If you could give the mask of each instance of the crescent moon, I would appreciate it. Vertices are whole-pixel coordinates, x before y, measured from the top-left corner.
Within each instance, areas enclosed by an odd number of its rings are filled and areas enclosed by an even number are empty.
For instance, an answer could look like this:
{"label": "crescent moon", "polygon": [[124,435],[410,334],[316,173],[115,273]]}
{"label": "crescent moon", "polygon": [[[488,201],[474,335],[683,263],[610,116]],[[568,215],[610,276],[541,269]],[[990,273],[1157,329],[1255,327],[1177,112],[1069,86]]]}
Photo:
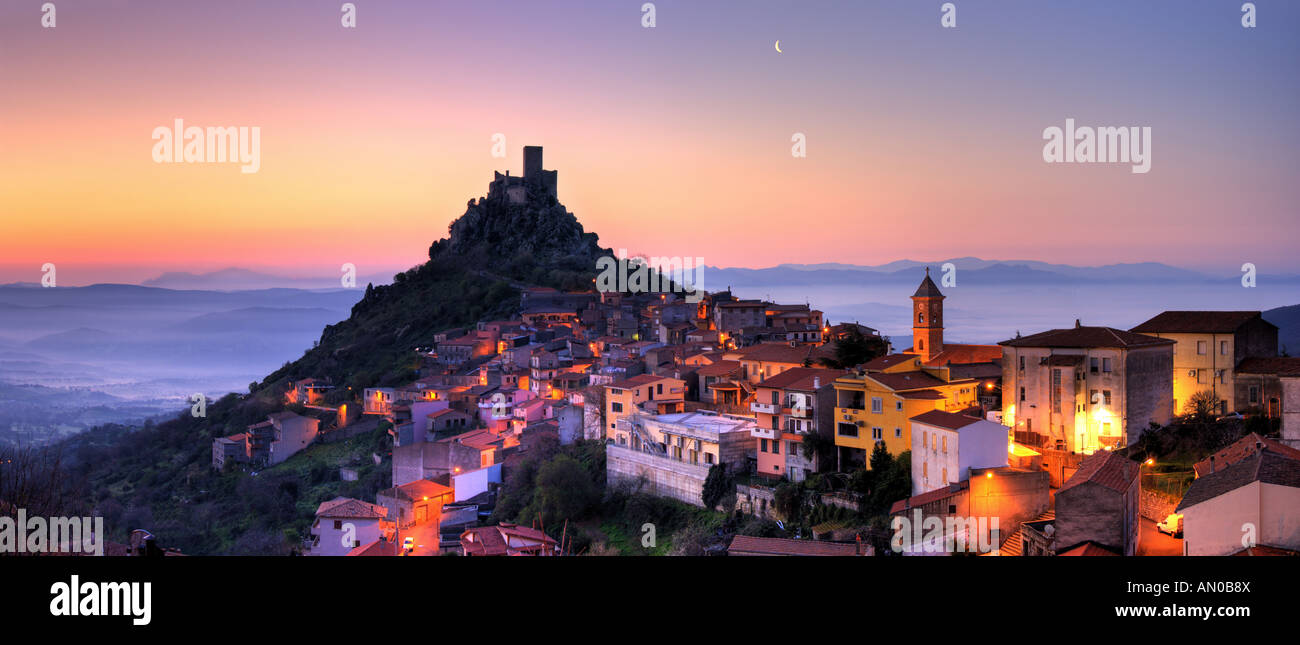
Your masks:
{"label": "crescent moon", "polygon": [[782,53],[782,51],[780,47],[780,42],[778,39],[775,43],[775,48],[778,53]]}

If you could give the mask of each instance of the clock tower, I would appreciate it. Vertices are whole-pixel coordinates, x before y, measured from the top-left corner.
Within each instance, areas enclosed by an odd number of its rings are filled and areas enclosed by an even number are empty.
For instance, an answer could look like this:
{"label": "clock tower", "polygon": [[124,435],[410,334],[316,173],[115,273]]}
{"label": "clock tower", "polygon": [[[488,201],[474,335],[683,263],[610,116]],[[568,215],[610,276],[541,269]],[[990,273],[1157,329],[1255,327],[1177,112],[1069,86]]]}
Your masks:
{"label": "clock tower", "polygon": [[942,315],[944,297],[929,275],[929,269],[927,266],[925,277],[912,297],[913,303],[913,345],[911,353],[917,354],[922,362],[927,361],[943,351],[943,324]]}

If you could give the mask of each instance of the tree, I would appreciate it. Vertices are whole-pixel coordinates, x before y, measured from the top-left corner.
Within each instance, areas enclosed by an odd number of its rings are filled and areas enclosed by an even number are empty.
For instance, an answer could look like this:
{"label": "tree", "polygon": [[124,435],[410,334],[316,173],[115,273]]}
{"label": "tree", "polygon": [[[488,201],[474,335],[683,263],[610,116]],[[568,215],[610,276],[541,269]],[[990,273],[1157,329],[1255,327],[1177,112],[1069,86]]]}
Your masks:
{"label": "tree", "polygon": [[836,340],[834,362],[841,368],[847,368],[864,363],[885,353],[885,343],[880,337],[868,337],[862,334],[855,325],[849,328],[842,339]]}
{"label": "tree", "polygon": [[818,471],[825,471],[835,465],[836,445],[832,439],[817,433],[808,433],[803,436],[802,444],[804,453],[814,457]]}
{"label": "tree", "polygon": [[1185,404],[1185,414],[1189,415],[1199,420],[1205,420],[1211,418],[1215,413],[1219,406],[1219,401],[1215,393],[1210,390],[1202,390],[1192,395]]}
{"label": "tree", "polygon": [[599,499],[600,494],[584,467],[576,460],[566,455],[560,454],[546,462],[539,470],[536,479],[537,487],[535,503],[545,522],[552,524],[558,521],[581,518]]}
{"label": "tree", "polygon": [[734,489],[734,482],[728,474],[724,465],[715,463],[710,469],[702,488],[702,502],[707,509],[714,510]]}

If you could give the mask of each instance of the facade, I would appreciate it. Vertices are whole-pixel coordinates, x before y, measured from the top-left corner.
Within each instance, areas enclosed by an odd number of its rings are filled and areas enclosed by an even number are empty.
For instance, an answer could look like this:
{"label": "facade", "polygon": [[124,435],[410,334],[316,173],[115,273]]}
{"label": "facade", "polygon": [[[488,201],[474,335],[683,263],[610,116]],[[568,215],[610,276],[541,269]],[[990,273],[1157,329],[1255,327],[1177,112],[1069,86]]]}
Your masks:
{"label": "facade", "polygon": [[666,400],[680,401],[684,399],[687,384],[681,379],[643,374],[605,385],[606,408],[605,413],[606,435],[607,440],[618,441],[617,421],[637,411],[637,406],[645,401]]}
{"label": "facade", "polygon": [[557,544],[555,539],[536,529],[503,522],[494,526],[472,528],[463,532],[460,539],[463,556],[543,556],[556,554]]}
{"label": "facade", "polygon": [[703,484],[712,465],[719,464],[734,472],[743,472],[755,451],[754,422],[752,418],[701,411],[660,415],[635,414],[620,420],[620,436],[626,440],[606,445],[607,477],[611,483],[622,481],[642,483],[651,493],[700,506]]}
{"label": "facade", "polygon": [[270,444],[267,464],[272,465],[281,463],[312,443],[318,437],[320,420],[315,418],[300,415],[290,411],[283,411],[268,416],[274,430],[274,439]]}
{"label": "facade", "polygon": [[1134,442],[1150,423],[1167,424],[1173,416],[1173,340],[1104,327],[1086,327],[1076,322],[1075,328],[1057,329],[1003,341],[1003,422],[1015,430],[1016,441],[1033,446],[1089,454],[1104,449],[1122,448]]}
{"label": "facade", "polygon": [[1140,482],[1140,468],[1138,464],[1111,451],[1102,451],[1085,459],[1077,470],[1056,493],[1055,541],[1057,553],[1091,542],[1127,556],[1136,556],[1139,538],[1138,514]]}
{"label": "facade", "polygon": [[397,524],[400,529],[439,521],[443,504],[454,502],[454,491],[451,487],[425,479],[420,479],[378,492],[376,502],[386,509],[386,517]]}
{"label": "facade", "polygon": [[1300,357],[1251,357],[1241,361],[1234,371],[1234,387],[1233,394],[1238,403],[1237,412],[1249,414],[1261,414],[1273,419],[1282,416],[1286,413],[1283,378],[1300,376]]}
{"label": "facade", "polygon": [[1259,408],[1260,402],[1249,403],[1237,390],[1235,369],[1247,358],[1273,358],[1278,354],[1278,328],[1262,318],[1260,311],[1166,311],[1129,330],[1175,341],[1173,360],[1173,408],[1175,414],[1182,413],[1193,394],[1209,389],[1219,401],[1219,415],[1230,411],[1246,411]]}
{"label": "facade", "polygon": [[765,476],[786,478],[793,482],[803,481],[808,473],[820,470],[814,455],[808,454],[803,445],[804,436],[817,434],[831,440],[833,433],[834,403],[835,399],[834,380],[844,372],[837,370],[799,367],[790,369],[757,384],[751,408],[757,418],[754,434],[758,441],[757,472]]}
{"label": "facade", "polygon": [[932,410],[911,418],[912,432],[911,464],[912,468],[912,495],[919,495],[968,478],[974,469],[1006,467],[1008,463],[1009,428],[993,422],[969,416],[936,410]]}

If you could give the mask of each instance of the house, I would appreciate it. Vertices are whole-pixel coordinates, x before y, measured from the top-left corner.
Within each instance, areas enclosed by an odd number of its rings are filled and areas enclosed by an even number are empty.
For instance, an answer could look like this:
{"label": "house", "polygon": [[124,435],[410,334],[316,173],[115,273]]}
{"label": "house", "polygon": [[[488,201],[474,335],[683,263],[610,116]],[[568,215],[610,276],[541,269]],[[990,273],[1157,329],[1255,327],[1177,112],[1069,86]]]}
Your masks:
{"label": "house", "polygon": [[855,543],[833,542],[829,541],[754,537],[741,535],[736,535],[727,549],[728,556],[783,556],[840,557],[873,555],[872,548],[859,540]]}
{"label": "house", "polygon": [[781,343],[761,343],[756,345],[727,351],[722,358],[726,360],[735,360],[741,364],[741,379],[752,385],[792,368],[809,366],[814,367],[823,366],[826,361],[833,358],[833,352],[830,348],[821,346]]}
{"label": "house", "polygon": [[363,392],[363,412],[367,414],[386,415],[391,414],[393,405],[396,397],[396,393],[394,388],[388,388],[377,387],[373,388],[365,388]]}
{"label": "house", "polygon": [[388,527],[384,526],[387,510],[382,506],[347,497],[338,497],[319,504],[310,533],[311,537],[308,555],[321,556],[344,556],[359,546],[373,542],[381,538]]}
{"label": "house", "polygon": [[1168,424],[1173,414],[1173,340],[1105,327],[1083,326],[1077,319],[1073,328],[1056,329],[1003,341],[1003,420],[1016,431],[1016,440],[1027,445],[1087,454],[1106,449],[1122,448],[1135,442],[1149,423]]}
{"label": "house", "polygon": [[756,441],[753,435],[754,418],[698,411],[659,415],[636,413],[618,420],[617,440],[606,445],[607,479],[611,482],[623,480],[644,481],[649,492],[698,506],[702,505],[701,492],[711,466],[720,464],[733,472],[744,472],[755,450]]}
{"label": "house", "polygon": [[504,522],[494,526],[471,528],[461,533],[462,556],[537,556],[556,555],[557,541],[539,530]]}
{"label": "house", "polygon": [[974,417],[937,410],[931,410],[910,418],[912,425],[911,437],[912,495],[918,495],[967,478],[974,469],[1006,467],[1008,463],[1009,428],[993,422]]}
{"label": "house", "polygon": [[445,408],[426,415],[428,432],[437,433],[454,433],[463,431],[469,427],[473,417],[460,411],[449,408]]}
{"label": "house", "polygon": [[1278,355],[1278,328],[1262,318],[1260,311],[1166,311],[1132,328],[1132,332],[1173,340],[1173,409],[1175,414],[1183,412],[1186,404],[1196,392],[1209,390],[1219,402],[1218,412],[1259,410],[1260,401],[1249,402],[1236,391],[1236,368],[1247,358],[1272,358]]}
{"label": "house", "polygon": [[489,355],[495,353],[496,347],[496,338],[490,335],[482,336],[476,334],[453,338],[437,345],[437,357],[447,364],[453,366],[457,366],[467,363],[472,359]]}
{"label": "house", "polygon": [[643,402],[664,399],[676,401],[684,400],[685,390],[685,382],[679,379],[647,374],[641,374],[604,386],[606,399],[605,422],[607,426],[606,438],[614,441],[617,420],[636,411],[636,406]]}
{"label": "house", "polygon": [[1233,394],[1238,404],[1237,411],[1246,413],[1263,414],[1271,418],[1279,417],[1285,415],[1283,378],[1300,377],[1300,357],[1252,357],[1243,360],[1234,371],[1234,387]]}
{"label": "house", "polygon": [[1300,551],[1300,461],[1291,454],[1280,454],[1265,446],[1258,446],[1250,455],[1228,466],[1203,475],[1194,480],[1176,509],[1183,517],[1185,555],[1229,555],[1256,546]]}
{"label": "house", "polygon": [[[967,545],[985,543],[998,550],[1021,524],[1042,517],[1051,507],[1050,476],[1047,472],[1009,467],[972,469],[967,478],[893,503],[889,511],[891,518],[906,518],[913,528],[919,527],[925,532],[925,524],[936,518],[945,529],[945,536],[956,536],[957,531],[964,531]],[[914,541],[910,553],[918,554],[926,549]],[[979,528],[983,533],[972,535],[970,531]],[[978,525],[980,518],[987,518],[982,527]],[[951,524],[956,531],[949,533],[947,529]]]}
{"label": "house", "polygon": [[244,463],[248,461],[248,448],[247,444],[248,432],[213,439],[212,454],[212,467],[219,471],[224,469],[227,463]]}
{"label": "house", "polygon": [[1114,452],[1102,450],[1083,460],[1078,469],[1055,494],[1056,515],[1054,524],[1058,554],[1089,541],[1127,556],[1136,555],[1139,538],[1138,515],[1140,481],[1138,464]]}
{"label": "house", "polygon": [[274,438],[270,444],[267,465],[274,465],[284,461],[313,442],[319,434],[320,419],[306,416],[288,410],[272,414],[268,418],[274,430]]}
{"label": "house", "polygon": [[817,434],[832,442],[835,394],[834,381],[843,371],[818,368],[796,367],[757,383],[751,409],[757,418],[754,433],[758,441],[757,472],[762,475],[788,479],[795,482],[803,481],[808,473],[819,470],[815,455],[808,454],[803,445],[805,435]]}
{"label": "house", "polygon": [[311,378],[289,382],[289,389],[286,396],[288,404],[319,405],[323,400],[325,395],[333,386]]}
{"label": "house", "polygon": [[752,391],[748,385],[740,381],[741,366],[739,361],[721,360],[703,365],[696,370],[698,396],[701,401],[721,406],[739,406],[750,397]]}
{"label": "house", "polygon": [[443,504],[454,502],[454,488],[428,479],[420,479],[377,492],[376,502],[386,509],[386,518],[396,523],[400,529],[432,521],[437,522]]}
{"label": "house", "polygon": [[1264,450],[1270,450],[1280,455],[1300,460],[1300,449],[1291,447],[1282,442],[1258,435],[1253,432],[1219,451],[1194,464],[1194,471],[1198,478],[1224,469]]}

